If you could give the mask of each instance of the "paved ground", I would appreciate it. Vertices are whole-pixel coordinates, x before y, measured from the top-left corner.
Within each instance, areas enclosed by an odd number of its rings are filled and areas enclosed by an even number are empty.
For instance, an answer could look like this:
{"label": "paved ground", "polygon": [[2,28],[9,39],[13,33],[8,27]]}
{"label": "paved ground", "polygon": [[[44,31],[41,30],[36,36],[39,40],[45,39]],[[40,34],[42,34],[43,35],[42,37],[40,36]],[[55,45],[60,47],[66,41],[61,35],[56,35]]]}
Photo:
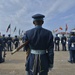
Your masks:
{"label": "paved ground", "polygon": [[[24,67],[25,63],[24,64],[25,60],[25,52],[21,51],[18,52],[13,55],[12,56],[10,52],[7,52],[6,61],[5,62],[0,64],[0,75],[25,75],[25,69],[24,71],[25,65]],[[75,75],[75,64],[71,64],[66,61],[69,59],[69,52],[67,51],[58,51],[60,52],[56,51],[55,50],[54,63],[54,67],[52,71],[48,73],[50,74],[48,75]]]}

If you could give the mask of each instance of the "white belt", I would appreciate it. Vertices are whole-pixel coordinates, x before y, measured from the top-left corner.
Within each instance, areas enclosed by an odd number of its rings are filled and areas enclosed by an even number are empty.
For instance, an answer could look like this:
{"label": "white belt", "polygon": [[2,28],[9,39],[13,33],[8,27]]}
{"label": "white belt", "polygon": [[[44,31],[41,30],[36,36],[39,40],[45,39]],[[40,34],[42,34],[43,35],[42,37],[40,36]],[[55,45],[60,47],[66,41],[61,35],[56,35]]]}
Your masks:
{"label": "white belt", "polygon": [[31,53],[34,54],[46,54],[46,50],[35,50],[31,49]]}

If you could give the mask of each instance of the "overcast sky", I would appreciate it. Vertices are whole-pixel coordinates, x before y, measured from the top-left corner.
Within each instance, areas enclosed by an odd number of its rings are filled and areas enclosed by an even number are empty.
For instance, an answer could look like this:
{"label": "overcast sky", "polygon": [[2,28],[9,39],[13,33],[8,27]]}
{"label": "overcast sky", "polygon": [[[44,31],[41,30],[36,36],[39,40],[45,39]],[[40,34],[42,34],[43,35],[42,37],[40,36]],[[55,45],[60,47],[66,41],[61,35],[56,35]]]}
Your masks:
{"label": "overcast sky", "polygon": [[[62,27],[63,28],[62,32],[63,31],[65,31],[65,27],[67,23],[68,27],[68,31],[66,32],[70,32],[72,28],[75,28],[75,0],[0,0],[0,30],[1,34],[6,34],[7,36],[10,32],[10,30],[7,34],[6,31],[6,30],[9,24],[11,24],[11,34],[13,35],[18,34],[19,29],[21,29],[22,32],[22,30],[24,31],[28,30],[34,27],[33,22],[32,15],[37,14],[41,14],[45,15],[45,17],[44,22],[45,20],[43,27],[47,29],[52,31],[56,29],[59,29],[59,27]],[[15,33],[13,33],[15,27],[16,25],[16,29]],[[61,31],[61,30],[58,31],[61,32]]]}

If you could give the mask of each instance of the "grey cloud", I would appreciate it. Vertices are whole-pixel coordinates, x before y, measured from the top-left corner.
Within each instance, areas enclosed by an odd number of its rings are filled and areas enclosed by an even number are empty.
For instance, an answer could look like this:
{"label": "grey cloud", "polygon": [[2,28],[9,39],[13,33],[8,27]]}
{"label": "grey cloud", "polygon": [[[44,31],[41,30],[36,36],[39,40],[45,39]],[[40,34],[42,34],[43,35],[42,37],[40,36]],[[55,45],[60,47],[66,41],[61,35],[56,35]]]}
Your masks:
{"label": "grey cloud", "polygon": [[[31,22],[32,24],[32,20],[31,16],[36,13],[41,13],[45,15],[46,17],[46,21],[48,22],[52,19],[58,14],[61,13],[62,14],[66,12],[68,10],[72,8],[75,4],[75,0],[70,1],[72,0],[10,0],[4,1],[6,0],[1,0],[0,3],[0,20],[5,20],[3,21],[7,24],[11,22],[14,26],[18,26],[18,28],[22,26],[19,25],[27,26],[25,28],[27,29],[32,27],[31,24],[32,26]],[[67,16],[65,17],[63,18],[65,18],[69,17]]]}
{"label": "grey cloud", "polygon": [[70,15],[59,18],[62,19],[66,19],[73,18],[75,15],[75,14],[72,14]]}

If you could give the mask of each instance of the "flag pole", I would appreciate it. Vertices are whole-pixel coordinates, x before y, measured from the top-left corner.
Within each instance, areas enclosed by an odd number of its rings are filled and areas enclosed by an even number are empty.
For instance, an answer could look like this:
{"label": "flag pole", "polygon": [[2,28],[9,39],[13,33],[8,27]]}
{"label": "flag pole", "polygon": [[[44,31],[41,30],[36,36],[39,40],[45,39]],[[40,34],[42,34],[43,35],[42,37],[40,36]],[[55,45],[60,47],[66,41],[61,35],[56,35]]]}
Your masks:
{"label": "flag pole", "polygon": [[11,23],[10,25],[10,36],[11,34]]}
{"label": "flag pole", "polygon": [[66,23],[65,34],[66,32],[66,39],[67,37],[67,33],[68,27]]}
{"label": "flag pole", "polygon": [[9,26],[8,26],[6,31],[7,33],[10,28],[10,33],[11,35],[11,31],[10,27],[11,29],[10,25],[11,25],[10,23]]}
{"label": "flag pole", "polygon": [[[68,27],[66,23],[65,31],[67,42],[68,40],[67,36],[68,32],[67,34]],[[68,51],[68,48],[67,49]]]}
{"label": "flag pole", "polygon": [[10,36],[11,34],[11,26],[10,28]]}

